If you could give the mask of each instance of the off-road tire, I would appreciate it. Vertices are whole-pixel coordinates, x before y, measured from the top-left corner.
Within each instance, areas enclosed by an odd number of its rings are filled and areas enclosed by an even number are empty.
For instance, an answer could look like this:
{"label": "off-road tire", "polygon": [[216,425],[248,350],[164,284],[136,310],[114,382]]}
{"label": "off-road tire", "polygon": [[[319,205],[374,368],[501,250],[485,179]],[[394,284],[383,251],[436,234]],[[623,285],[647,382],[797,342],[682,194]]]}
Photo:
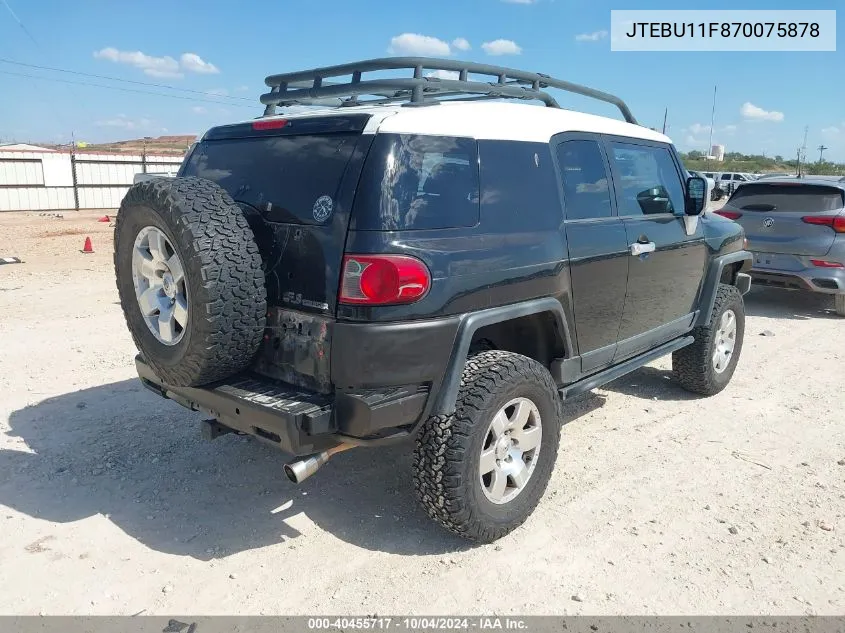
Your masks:
{"label": "off-road tire", "polygon": [[[414,484],[418,498],[430,517],[462,537],[481,542],[491,542],[507,534],[522,524],[536,507],[548,484],[559,447],[562,415],[562,405],[554,382],[548,371],[535,360],[513,353],[493,350],[481,352],[467,360],[461,379],[455,414],[434,416],[425,421],[417,436],[414,457]],[[512,501],[499,505],[490,502],[483,493],[479,472],[479,459],[489,424],[497,411],[515,397],[528,397],[537,407],[542,423],[542,439],[534,471],[523,490]]]}
{"label": "off-road tire", "polygon": [[834,305],[835,311],[837,315],[845,317],[845,294],[838,294],[834,296]]}
{"label": "off-road tire", "polygon": [[[155,178],[133,185],[124,198],[117,215],[114,238],[114,262],[119,296],[129,330],[144,359],[165,383],[176,387],[197,386],[227,377],[245,368],[253,358],[261,342],[266,322],[266,289],[261,257],[253,234],[242,212],[228,193],[211,181],[192,177]],[[141,314],[133,283],[132,254],[136,237],[146,226],[153,226],[164,232],[182,262],[188,299],[188,322],[181,340],[174,345],[165,345],[152,334]]]}
{"label": "off-road tire", "polygon": [[[707,396],[714,395],[722,391],[730,381],[738,363],[743,345],[745,318],[743,296],[735,286],[720,283],[718,289],[709,324],[697,327],[691,332],[696,342],[673,353],[672,364],[674,379],[685,389],[694,393]],[[733,310],[736,317],[737,326],[735,347],[728,366],[721,374],[714,369],[712,360],[720,321],[724,312],[729,309]]]}

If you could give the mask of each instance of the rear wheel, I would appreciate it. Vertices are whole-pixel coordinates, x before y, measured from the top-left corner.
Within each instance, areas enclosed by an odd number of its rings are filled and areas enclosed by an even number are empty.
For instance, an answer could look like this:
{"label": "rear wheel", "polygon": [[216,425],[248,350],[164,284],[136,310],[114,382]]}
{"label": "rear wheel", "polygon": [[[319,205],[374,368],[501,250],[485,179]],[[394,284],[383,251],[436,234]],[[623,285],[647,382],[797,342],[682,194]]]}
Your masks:
{"label": "rear wheel", "polygon": [[696,327],[692,333],[695,339],[694,343],[673,353],[672,360],[673,374],[678,383],[689,391],[703,395],[713,395],[723,390],[730,381],[736,368],[743,344],[745,319],[743,298],[738,289],[733,285],[720,284],[717,293],[709,325]]}
{"label": "rear wheel", "polygon": [[835,307],[836,314],[840,316],[845,316],[845,294],[838,294],[834,295]]}
{"label": "rear wheel", "polygon": [[484,351],[468,359],[462,378],[455,415],[435,416],[425,422],[418,436],[414,459],[414,481],[419,500],[430,516],[455,533],[476,541],[489,542],[502,537],[523,523],[538,504],[549,482],[560,440],[561,404],[554,381],[548,371],[536,361],[517,354],[499,351]]}

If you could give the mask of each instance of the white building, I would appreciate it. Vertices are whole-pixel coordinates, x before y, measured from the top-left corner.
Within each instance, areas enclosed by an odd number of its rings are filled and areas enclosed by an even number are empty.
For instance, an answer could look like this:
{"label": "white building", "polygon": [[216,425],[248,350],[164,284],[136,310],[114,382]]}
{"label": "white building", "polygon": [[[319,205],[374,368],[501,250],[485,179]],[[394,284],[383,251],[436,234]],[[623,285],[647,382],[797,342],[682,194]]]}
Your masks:
{"label": "white building", "polygon": [[134,155],[118,153],[103,153],[78,150],[72,155],[69,150],[55,150],[24,144],[0,145],[0,211],[29,211],[95,209],[116,209],[130,186],[136,173],[149,172],[171,172],[180,166],[182,155]]}
{"label": "white building", "polygon": [[710,155],[708,158],[721,162],[724,160],[725,152],[725,145],[715,144],[711,148]]}

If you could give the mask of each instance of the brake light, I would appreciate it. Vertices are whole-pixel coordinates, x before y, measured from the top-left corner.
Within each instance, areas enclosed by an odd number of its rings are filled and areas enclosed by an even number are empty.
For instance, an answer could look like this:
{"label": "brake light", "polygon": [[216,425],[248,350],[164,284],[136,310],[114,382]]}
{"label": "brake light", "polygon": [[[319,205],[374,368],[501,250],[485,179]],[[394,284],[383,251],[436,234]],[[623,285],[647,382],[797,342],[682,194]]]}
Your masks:
{"label": "brake light", "polygon": [[802,221],[809,224],[827,226],[831,228],[838,233],[845,233],[845,216],[841,215],[837,216],[806,216],[802,217]]}
{"label": "brake light", "polygon": [[345,255],[343,261],[343,269],[338,302],[345,304],[366,305],[383,305],[412,303],[422,298],[430,290],[431,280],[429,270],[423,262],[413,257],[401,255]]}
{"label": "brake light", "polygon": [[727,211],[723,209],[715,211],[715,213],[722,216],[732,220],[736,220],[742,217],[742,213],[733,211]]}
{"label": "brake light", "polygon": [[257,120],[252,123],[252,128],[255,130],[261,130],[280,129],[288,125],[289,121],[284,119],[269,119],[265,120]]}
{"label": "brake light", "polygon": [[826,261],[827,260],[821,260],[811,259],[810,261],[814,266],[824,268],[841,268],[845,267],[842,263]]}

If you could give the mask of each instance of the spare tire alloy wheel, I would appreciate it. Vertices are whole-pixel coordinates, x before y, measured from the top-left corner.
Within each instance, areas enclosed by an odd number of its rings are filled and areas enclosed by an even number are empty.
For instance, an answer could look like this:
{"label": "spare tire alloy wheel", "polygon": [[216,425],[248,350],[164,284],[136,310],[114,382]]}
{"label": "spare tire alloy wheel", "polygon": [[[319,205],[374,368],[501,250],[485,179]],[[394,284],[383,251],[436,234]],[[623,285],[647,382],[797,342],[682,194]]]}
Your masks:
{"label": "spare tire alloy wheel", "polygon": [[166,345],[175,345],[182,339],[188,324],[188,296],[182,264],[178,254],[167,236],[159,229],[153,226],[148,226],[141,229],[135,240],[132,258],[132,268],[135,291],[141,313],[150,331],[157,340]]}
{"label": "spare tire alloy wheel", "polygon": [[241,209],[226,191],[211,181],[192,177],[152,178],[132,186],[124,198],[117,216],[115,230],[115,273],[120,302],[131,334],[142,359],[165,384],[177,387],[199,386],[226,378],[248,368],[259,349],[265,329],[267,308],[263,262],[253,233]]}

